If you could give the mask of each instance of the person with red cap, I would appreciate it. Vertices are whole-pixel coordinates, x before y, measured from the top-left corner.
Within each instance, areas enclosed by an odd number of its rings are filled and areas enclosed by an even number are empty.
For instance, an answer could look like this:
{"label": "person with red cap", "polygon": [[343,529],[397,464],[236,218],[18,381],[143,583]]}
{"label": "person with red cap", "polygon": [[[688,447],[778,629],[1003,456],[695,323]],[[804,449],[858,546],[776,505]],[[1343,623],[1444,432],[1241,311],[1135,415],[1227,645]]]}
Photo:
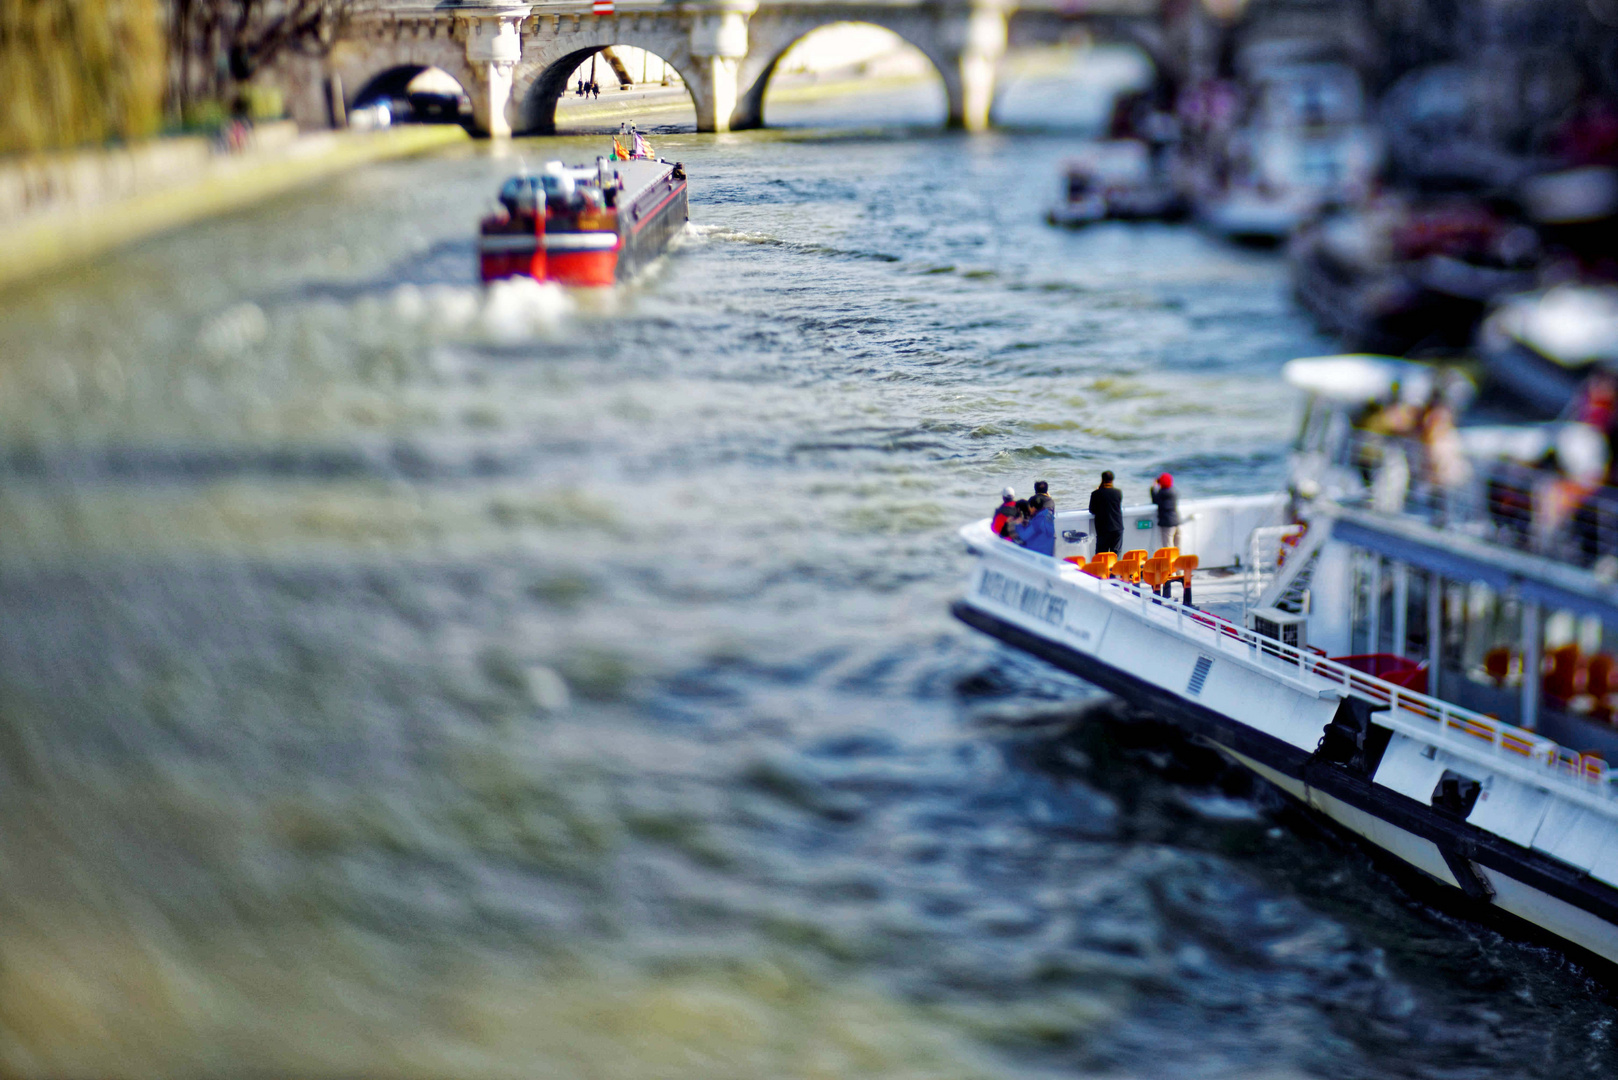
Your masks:
{"label": "person with red cap", "polygon": [[1173,486],[1173,477],[1166,472],[1159,476],[1156,484],[1151,488],[1150,496],[1157,509],[1157,522],[1161,547],[1170,547],[1179,548],[1181,543],[1181,519],[1178,512],[1177,492]]}
{"label": "person with red cap", "polygon": [[1016,499],[1014,489],[1009,486],[1002,489],[1001,497],[1002,502],[993,515],[991,524],[991,528],[996,536],[1007,537],[1007,524],[1010,520],[1016,507]]}

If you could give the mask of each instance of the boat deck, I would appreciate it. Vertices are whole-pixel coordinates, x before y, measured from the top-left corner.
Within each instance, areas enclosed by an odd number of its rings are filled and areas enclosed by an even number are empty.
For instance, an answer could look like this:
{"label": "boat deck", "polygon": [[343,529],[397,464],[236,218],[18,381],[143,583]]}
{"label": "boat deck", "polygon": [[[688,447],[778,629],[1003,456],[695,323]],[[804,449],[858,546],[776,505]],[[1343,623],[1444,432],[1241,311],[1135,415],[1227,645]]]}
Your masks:
{"label": "boat deck", "polygon": [[611,166],[623,181],[621,205],[633,205],[639,197],[668,175],[671,170],[671,164],[660,160],[650,159],[634,159],[632,160],[611,162]]}

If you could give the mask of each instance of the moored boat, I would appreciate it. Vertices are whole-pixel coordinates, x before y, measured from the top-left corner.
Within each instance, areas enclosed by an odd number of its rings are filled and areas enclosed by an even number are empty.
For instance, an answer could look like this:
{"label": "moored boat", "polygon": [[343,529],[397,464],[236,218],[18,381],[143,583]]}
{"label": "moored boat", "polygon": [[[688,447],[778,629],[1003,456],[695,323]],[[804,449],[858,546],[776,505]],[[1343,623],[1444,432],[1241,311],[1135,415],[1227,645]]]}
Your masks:
{"label": "moored boat", "polygon": [[1130,221],[1175,220],[1187,214],[1186,204],[1145,142],[1137,139],[1115,139],[1093,144],[1064,165],[1060,196],[1047,213],[1047,220],[1052,224],[1075,227],[1105,220]]}
{"label": "moored boat", "polygon": [[482,220],[478,243],[481,276],[484,283],[520,275],[571,286],[601,286],[627,279],[663,252],[688,219],[687,183],[683,164],[655,159],[600,159],[590,166],[567,166],[556,160],[547,164],[538,176],[513,176],[500,190],[501,209]]}
{"label": "moored boat", "polygon": [[1511,399],[1530,415],[1554,416],[1561,413],[1587,378],[1598,371],[1618,375],[1618,286],[1563,284],[1541,292],[1523,294],[1505,299],[1485,320],[1478,336],[1478,352],[1492,380],[1507,392]]}
{"label": "moored boat", "polygon": [[1453,352],[1469,345],[1488,306],[1505,295],[1530,289],[1537,283],[1533,261],[1539,250],[1532,229],[1496,214],[1482,203],[1454,198],[1412,202],[1387,197],[1357,209],[1321,215],[1298,228],[1288,246],[1288,262],[1294,293],[1323,329],[1341,337],[1348,348],[1403,354],[1417,348]]}
{"label": "moored boat", "polygon": [[1205,139],[1202,154],[1191,166],[1189,180],[1196,219],[1211,231],[1240,242],[1270,245],[1282,243],[1294,229],[1324,206],[1353,204],[1366,197],[1381,154],[1375,138],[1363,121],[1362,92],[1355,72],[1339,63],[1282,63],[1256,68],[1250,76],[1244,117],[1233,126]]}
{"label": "moored boat", "polygon": [[1603,646],[1618,636],[1618,586],[1604,556],[1618,555],[1618,529],[1595,529],[1595,552],[1569,541],[1581,526],[1567,505],[1566,476],[1528,476],[1502,469],[1446,420],[1465,384],[1452,374],[1381,358],[1343,357],[1289,364],[1287,380],[1309,396],[1289,492],[1181,502],[1183,551],[1161,547],[1151,507],[1126,508],[1125,533],[1147,539],[1134,559],[1094,553],[1088,513],[1058,514],[1055,558],[1023,550],[975,522],[960,533],[976,560],[967,592],[953,607],[962,621],[1185,726],[1282,791],[1448,891],[1457,904],[1521,929],[1535,928],[1609,963],[1618,963],[1618,786],[1604,759],[1618,752],[1618,659]]}

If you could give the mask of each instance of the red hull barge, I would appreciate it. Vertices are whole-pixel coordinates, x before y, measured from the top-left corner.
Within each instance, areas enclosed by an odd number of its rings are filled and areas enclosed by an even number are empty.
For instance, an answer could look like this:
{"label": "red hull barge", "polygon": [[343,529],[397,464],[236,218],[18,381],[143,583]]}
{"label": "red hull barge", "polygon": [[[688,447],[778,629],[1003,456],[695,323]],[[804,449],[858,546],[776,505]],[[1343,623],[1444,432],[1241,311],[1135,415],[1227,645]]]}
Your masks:
{"label": "red hull barge", "polygon": [[594,166],[565,166],[559,162],[550,162],[539,176],[511,178],[500,191],[501,210],[482,220],[479,239],[480,274],[485,283],[520,275],[571,286],[603,286],[629,278],[663,251],[688,218],[686,177],[682,164],[655,160],[611,160],[599,157]]}

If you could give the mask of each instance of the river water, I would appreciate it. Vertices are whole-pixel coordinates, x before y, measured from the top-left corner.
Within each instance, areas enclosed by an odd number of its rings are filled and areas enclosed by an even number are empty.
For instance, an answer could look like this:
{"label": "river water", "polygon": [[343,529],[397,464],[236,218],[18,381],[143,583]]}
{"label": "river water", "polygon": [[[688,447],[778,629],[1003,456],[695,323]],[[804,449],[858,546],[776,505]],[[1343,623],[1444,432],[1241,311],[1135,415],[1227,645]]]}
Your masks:
{"label": "river water", "polygon": [[798,127],[734,136],[658,135],[692,175],[692,223],[675,252],[638,283],[599,297],[473,285],[471,227],[492,191],[520,162],[597,153],[598,137],[462,151],[380,167],[152,242],[0,300],[0,1065],[28,1076],[731,1077],[1590,1077],[1614,1075],[1613,1005],[1563,957],[1427,908],[1340,841],[1095,690],[968,631],[946,613],[969,568],[953,529],[1041,477],[1071,506],[1111,467],[1130,498],[1166,468],[1189,495],[1266,491],[1281,481],[1294,404],[1276,378],[1284,359],[1328,349],[1289,303],[1279,260],[1222,246],[1180,226],[1051,231],[1039,215],[1071,133],[941,135],[915,129],[821,130],[811,108]]}

